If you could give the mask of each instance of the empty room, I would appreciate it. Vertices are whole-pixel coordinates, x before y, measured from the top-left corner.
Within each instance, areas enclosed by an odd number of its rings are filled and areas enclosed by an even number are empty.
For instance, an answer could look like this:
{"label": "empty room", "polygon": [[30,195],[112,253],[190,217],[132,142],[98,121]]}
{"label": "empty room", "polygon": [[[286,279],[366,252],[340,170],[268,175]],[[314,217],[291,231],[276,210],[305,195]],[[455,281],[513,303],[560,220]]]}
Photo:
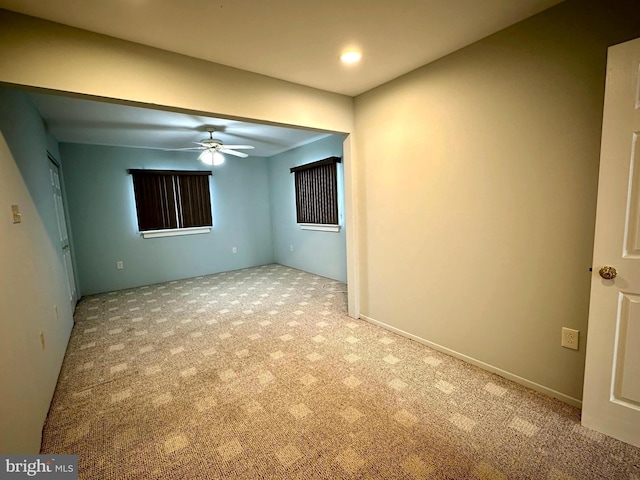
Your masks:
{"label": "empty room", "polygon": [[0,0],[0,283],[1,361],[0,452],[7,477],[34,462],[77,461],[69,478],[378,478],[543,479],[640,478],[640,317],[635,316],[640,295],[638,178],[635,160],[639,114],[640,17],[635,1],[578,0],[369,2],[204,2],[57,2],[53,6],[30,0]]}

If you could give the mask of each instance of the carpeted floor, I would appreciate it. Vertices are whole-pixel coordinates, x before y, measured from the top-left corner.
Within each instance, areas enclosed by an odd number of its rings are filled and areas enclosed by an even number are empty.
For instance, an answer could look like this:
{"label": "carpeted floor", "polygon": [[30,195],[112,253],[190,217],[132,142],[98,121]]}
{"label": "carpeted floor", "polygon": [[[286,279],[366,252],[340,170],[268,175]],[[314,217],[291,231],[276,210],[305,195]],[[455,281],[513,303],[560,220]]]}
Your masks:
{"label": "carpeted floor", "polygon": [[579,426],[579,410],[347,315],[345,285],[276,264],[82,298],[75,313],[76,323],[43,435],[42,453],[78,453],[81,479],[432,479],[640,479],[640,450]]}

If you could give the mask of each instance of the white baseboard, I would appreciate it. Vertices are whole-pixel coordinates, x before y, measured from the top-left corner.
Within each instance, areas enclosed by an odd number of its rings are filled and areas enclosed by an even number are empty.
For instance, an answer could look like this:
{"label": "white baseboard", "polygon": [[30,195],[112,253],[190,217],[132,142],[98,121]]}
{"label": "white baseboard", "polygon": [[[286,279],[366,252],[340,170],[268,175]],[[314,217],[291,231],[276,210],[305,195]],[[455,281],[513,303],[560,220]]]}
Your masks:
{"label": "white baseboard", "polygon": [[368,322],[418,342],[436,350],[444,353],[476,366],[544,394],[557,399],[563,402],[578,408],[582,408],[582,401],[521,377],[517,375],[501,369],[481,361],[432,342],[397,328],[361,314],[360,318]]}

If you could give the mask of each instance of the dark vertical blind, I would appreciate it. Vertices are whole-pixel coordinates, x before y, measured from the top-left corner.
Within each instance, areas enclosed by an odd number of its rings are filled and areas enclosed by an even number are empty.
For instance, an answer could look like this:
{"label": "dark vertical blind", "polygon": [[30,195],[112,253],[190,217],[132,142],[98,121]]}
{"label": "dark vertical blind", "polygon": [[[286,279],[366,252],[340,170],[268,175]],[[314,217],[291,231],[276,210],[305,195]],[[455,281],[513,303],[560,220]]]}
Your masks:
{"label": "dark vertical blind", "polygon": [[297,223],[331,224],[335,225],[339,224],[338,215],[337,186],[337,163],[342,160],[338,157],[329,157],[329,158],[301,166],[292,168],[291,171],[294,175],[295,179],[296,203]]}
{"label": "dark vertical blind", "polygon": [[212,220],[210,204],[209,181],[208,177],[204,176],[178,176],[179,195],[182,200],[182,208],[181,210],[183,227],[212,226]]}
{"label": "dark vertical blind", "polygon": [[132,174],[139,230],[143,231],[208,226],[212,226],[211,206],[208,177],[212,172],[194,171],[196,172],[179,171],[134,170],[128,170]]}

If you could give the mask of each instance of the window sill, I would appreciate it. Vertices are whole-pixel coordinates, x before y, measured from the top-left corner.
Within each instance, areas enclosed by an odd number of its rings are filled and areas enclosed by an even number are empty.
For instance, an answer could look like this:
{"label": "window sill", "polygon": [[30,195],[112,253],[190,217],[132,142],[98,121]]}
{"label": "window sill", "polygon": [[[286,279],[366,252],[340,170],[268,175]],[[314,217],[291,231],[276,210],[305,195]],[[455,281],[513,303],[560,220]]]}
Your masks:
{"label": "window sill", "polygon": [[299,224],[302,231],[303,230],[310,230],[330,232],[340,232],[340,225],[324,224],[311,224],[307,223],[305,224]]}
{"label": "window sill", "polygon": [[173,236],[177,236],[199,234],[209,233],[211,231],[211,227],[201,227],[183,228],[177,229],[155,230],[145,231],[141,232],[143,238],[156,238]]}

